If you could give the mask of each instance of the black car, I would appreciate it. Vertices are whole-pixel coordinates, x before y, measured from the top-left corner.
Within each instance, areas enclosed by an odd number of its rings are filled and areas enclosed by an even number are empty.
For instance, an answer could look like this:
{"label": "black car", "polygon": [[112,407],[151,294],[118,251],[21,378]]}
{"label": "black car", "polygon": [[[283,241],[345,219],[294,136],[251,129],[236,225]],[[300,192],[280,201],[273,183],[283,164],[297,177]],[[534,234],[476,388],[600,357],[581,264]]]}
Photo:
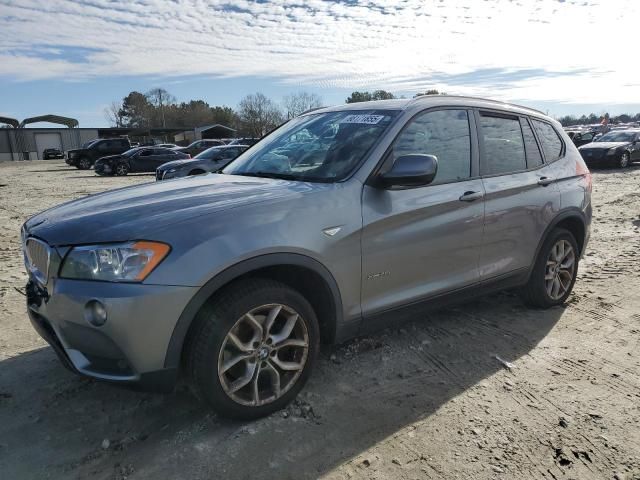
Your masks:
{"label": "black car", "polygon": [[64,155],[62,151],[61,151],[57,148],[48,148],[43,150],[43,158],[44,160],[55,159],[63,159]]}
{"label": "black car", "polygon": [[119,155],[131,148],[128,138],[114,138],[112,139],[98,139],[87,143],[80,149],[68,150],[66,163],[82,170],[90,169],[98,159],[108,155]]}
{"label": "black car", "polygon": [[576,131],[566,132],[576,146],[577,147],[593,142],[598,132],[590,131],[582,131],[584,132]]}
{"label": "black car", "polygon": [[100,158],[95,164],[94,168],[96,173],[103,176],[110,175],[116,175],[121,176],[126,175],[130,172],[153,172],[162,164],[176,160],[190,159],[189,155],[172,149],[157,147],[138,147],[129,150],[119,155],[113,155]]}
{"label": "black car", "polygon": [[186,147],[178,147],[174,149],[184,153],[187,153],[194,157],[200,153],[212,147],[224,145],[224,142],[220,140],[204,139],[203,140],[199,140],[192,143]]}
{"label": "black car", "polygon": [[628,167],[633,162],[640,159],[640,130],[623,130],[621,131],[613,131],[603,135],[593,142],[587,144],[580,147],[579,150],[585,162],[589,166],[616,166],[622,168]]}
{"label": "black car", "polygon": [[163,180],[201,174],[220,170],[237,157],[249,147],[246,145],[226,145],[228,146],[213,147],[201,153],[192,159],[184,160],[178,160],[166,163],[156,169],[156,180]]}

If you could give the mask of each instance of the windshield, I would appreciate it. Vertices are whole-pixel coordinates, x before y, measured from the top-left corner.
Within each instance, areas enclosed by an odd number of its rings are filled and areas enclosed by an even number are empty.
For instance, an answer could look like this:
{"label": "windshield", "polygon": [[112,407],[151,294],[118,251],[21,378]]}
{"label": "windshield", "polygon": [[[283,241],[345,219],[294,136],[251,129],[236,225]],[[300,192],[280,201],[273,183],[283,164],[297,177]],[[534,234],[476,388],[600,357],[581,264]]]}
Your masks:
{"label": "windshield", "polygon": [[193,157],[195,159],[203,159],[207,160],[211,159],[215,156],[218,156],[220,153],[220,148],[218,147],[212,147],[208,149]]}
{"label": "windshield", "polygon": [[604,135],[596,140],[596,142],[632,142],[634,139],[636,134],[633,132],[611,132]]}
{"label": "windshield", "polygon": [[140,150],[140,148],[138,147],[136,147],[129,150],[128,150],[121,154],[124,157],[130,157]]}
{"label": "windshield", "polygon": [[387,110],[370,110],[331,112],[307,115],[295,118],[279,128],[230,164],[222,172],[227,174],[279,178],[304,181],[333,182],[343,179],[355,168],[391,123],[398,112]]}
{"label": "windshield", "polygon": [[96,143],[99,140],[92,140],[88,142],[87,142],[84,144],[82,146],[83,149],[89,148],[92,144]]}

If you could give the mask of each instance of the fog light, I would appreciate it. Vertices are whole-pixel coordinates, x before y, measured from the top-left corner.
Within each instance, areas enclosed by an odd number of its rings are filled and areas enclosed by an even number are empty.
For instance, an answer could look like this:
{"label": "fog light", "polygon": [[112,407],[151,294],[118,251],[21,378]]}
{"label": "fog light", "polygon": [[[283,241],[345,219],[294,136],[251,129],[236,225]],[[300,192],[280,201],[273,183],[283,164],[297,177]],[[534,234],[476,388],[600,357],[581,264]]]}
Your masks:
{"label": "fog light", "polygon": [[105,308],[103,304],[97,300],[91,300],[85,305],[84,316],[86,321],[93,325],[97,327],[104,325],[107,319],[107,313]]}

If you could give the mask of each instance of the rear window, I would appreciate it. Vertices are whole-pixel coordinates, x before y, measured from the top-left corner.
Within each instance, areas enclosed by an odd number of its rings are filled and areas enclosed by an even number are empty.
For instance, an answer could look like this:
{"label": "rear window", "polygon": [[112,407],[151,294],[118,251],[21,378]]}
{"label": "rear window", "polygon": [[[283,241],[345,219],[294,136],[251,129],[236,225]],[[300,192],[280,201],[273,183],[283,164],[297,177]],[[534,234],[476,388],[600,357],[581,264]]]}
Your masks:
{"label": "rear window", "polygon": [[552,162],[562,157],[563,150],[563,143],[559,136],[553,127],[549,124],[540,120],[532,119],[533,124],[541,144],[547,162]]}
{"label": "rear window", "polygon": [[527,166],[522,132],[519,119],[493,116],[481,115],[480,119],[481,137],[483,146],[482,175],[496,175],[525,170]]}

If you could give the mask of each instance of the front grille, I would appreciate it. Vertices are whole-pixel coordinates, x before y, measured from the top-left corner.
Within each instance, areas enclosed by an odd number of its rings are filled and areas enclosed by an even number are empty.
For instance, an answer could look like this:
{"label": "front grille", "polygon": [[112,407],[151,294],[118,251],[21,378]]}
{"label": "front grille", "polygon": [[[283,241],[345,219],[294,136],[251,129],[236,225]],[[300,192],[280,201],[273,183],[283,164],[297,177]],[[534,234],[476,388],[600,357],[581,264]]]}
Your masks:
{"label": "front grille", "polygon": [[582,156],[585,160],[589,160],[591,159],[595,160],[600,159],[605,155],[606,151],[605,149],[584,149],[582,150],[581,151]]}
{"label": "front grille", "polygon": [[27,269],[42,283],[47,283],[48,275],[50,256],[49,247],[44,242],[30,237],[26,242],[26,255]]}

